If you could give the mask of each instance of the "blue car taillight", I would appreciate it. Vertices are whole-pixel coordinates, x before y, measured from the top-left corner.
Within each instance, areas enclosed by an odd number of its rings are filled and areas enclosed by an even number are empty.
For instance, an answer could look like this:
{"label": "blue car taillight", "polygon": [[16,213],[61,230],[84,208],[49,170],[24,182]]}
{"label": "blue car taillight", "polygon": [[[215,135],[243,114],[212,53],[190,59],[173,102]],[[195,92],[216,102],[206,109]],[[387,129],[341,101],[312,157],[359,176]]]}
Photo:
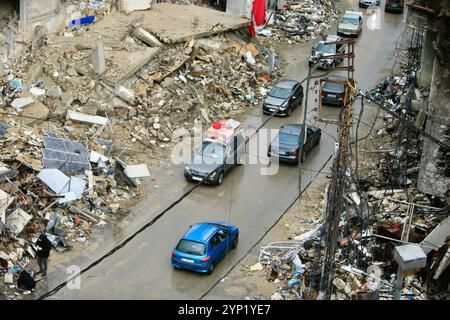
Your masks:
{"label": "blue car taillight", "polygon": [[206,262],[210,260],[212,258],[209,256],[206,257],[200,260],[200,262]]}

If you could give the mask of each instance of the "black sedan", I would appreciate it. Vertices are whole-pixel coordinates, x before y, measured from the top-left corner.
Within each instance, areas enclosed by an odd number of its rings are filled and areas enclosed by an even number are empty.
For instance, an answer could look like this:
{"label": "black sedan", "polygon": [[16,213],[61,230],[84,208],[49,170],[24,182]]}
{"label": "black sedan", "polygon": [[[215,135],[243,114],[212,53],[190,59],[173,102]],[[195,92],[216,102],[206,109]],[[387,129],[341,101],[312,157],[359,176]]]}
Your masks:
{"label": "black sedan", "polygon": [[277,115],[283,116],[290,116],[293,110],[297,107],[302,104],[303,98],[303,88],[299,82],[294,80],[281,80],[274,86],[266,98],[263,104],[263,113],[268,114],[272,114],[275,110]]}
{"label": "black sedan", "polygon": [[281,127],[279,132],[268,148],[268,157],[279,157],[280,162],[297,163],[300,158],[303,163],[307,154],[309,154],[314,147],[320,143],[321,135],[321,130],[322,129],[310,126],[306,126],[306,138],[303,147],[303,151],[301,155],[299,150],[300,142],[300,136],[303,126],[300,124],[289,124]]}
{"label": "black sedan", "polygon": [[346,78],[342,76],[330,76],[324,80],[320,93],[322,104],[338,106],[339,107],[344,105],[345,97],[345,82],[338,83],[333,81],[346,81]]}

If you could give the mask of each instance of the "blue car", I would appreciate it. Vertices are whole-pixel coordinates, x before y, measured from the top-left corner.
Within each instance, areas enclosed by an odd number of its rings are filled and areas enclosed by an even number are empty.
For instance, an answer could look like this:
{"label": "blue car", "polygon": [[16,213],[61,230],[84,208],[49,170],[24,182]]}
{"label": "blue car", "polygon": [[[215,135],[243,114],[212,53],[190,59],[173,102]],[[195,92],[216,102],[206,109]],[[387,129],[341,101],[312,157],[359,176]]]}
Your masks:
{"label": "blue car", "polygon": [[235,226],[219,222],[205,222],[192,225],[176,246],[172,253],[171,263],[174,268],[188,270],[196,272],[211,274],[217,265],[226,255],[232,249],[236,249],[238,242],[239,230]]}

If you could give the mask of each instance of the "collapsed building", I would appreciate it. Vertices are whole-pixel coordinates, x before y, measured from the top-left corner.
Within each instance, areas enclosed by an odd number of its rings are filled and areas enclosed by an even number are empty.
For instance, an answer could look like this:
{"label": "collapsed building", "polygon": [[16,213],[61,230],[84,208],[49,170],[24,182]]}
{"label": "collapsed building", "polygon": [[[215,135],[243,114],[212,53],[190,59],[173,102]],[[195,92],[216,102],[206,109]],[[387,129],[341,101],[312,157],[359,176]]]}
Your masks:
{"label": "collapsed building", "polygon": [[[41,232],[45,232],[57,252],[61,253],[88,242],[93,232],[129,212],[125,204],[151,190],[144,190],[143,183],[151,174],[148,166],[168,157],[174,142],[173,133],[181,128],[193,135],[194,121],[212,122],[244,111],[263,97],[279,74],[273,48],[263,46],[248,36],[249,20],[202,6],[190,6],[189,16],[182,5],[166,3],[138,6],[143,1],[120,1],[118,10],[108,1],[54,1],[62,5],[63,21],[60,25],[45,18],[44,12],[59,11],[50,5],[42,13],[43,24],[29,15],[25,33],[20,26],[20,14],[1,17],[6,29],[0,41],[11,41],[1,56],[0,71],[1,86],[0,105],[0,250],[1,299],[14,299],[21,296],[14,284],[22,268],[29,270],[36,254],[35,242]],[[23,7],[16,8],[8,1],[8,10],[30,8],[35,2],[24,1]],[[171,16],[175,22],[167,26],[167,16]]]}

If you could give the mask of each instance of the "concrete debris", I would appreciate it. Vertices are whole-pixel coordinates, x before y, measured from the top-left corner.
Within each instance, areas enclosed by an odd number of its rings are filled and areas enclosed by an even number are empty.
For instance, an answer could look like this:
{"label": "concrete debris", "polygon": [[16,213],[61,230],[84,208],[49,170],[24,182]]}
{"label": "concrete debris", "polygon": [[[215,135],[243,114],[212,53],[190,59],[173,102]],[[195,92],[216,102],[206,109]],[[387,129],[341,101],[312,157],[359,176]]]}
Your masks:
{"label": "concrete debris", "polygon": [[140,27],[138,27],[134,29],[134,33],[136,37],[146,43],[147,45],[155,47],[160,47],[164,45],[155,37],[152,34]]}
{"label": "concrete debris", "polygon": [[337,19],[337,12],[333,5],[332,1],[300,0],[285,3],[285,10],[279,10],[275,12],[268,13],[269,18],[266,24],[256,28],[256,33],[268,38],[267,40],[273,41],[277,41],[289,44],[317,38],[326,31],[331,29],[332,25]]}
{"label": "concrete debris", "polygon": [[87,123],[92,124],[97,124],[102,126],[106,124],[108,122],[108,118],[98,116],[94,116],[81,113],[69,110],[67,113],[66,119],[69,120],[77,122]]}
{"label": "concrete debris", "polygon": [[250,270],[253,271],[262,271],[264,268],[262,264],[258,262],[257,264],[250,266]]}
{"label": "concrete debris", "polygon": [[121,8],[127,13],[138,10],[146,10],[151,8],[153,0],[120,0]]}
{"label": "concrete debris", "polygon": [[34,101],[31,97],[28,97],[24,98],[18,98],[12,101],[11,106],[17,110],[17,111],[21,112],[23,108],[33,103]]}
{"label": "concrete debris", "polygon": [[138,165],[127,165],[125,169],[125,173],[128,177],[133,178],[147,177],[151,175],[150,174],[148,168],[146,164],[140,164]]}
{"label": "concrete debris", "polygon": [[20,208],[18,208],[13,212],[6,216],[6,221],[5,225],[15,236],[19,235],[26,226],[33,216],[30,215],[26,212]]}

